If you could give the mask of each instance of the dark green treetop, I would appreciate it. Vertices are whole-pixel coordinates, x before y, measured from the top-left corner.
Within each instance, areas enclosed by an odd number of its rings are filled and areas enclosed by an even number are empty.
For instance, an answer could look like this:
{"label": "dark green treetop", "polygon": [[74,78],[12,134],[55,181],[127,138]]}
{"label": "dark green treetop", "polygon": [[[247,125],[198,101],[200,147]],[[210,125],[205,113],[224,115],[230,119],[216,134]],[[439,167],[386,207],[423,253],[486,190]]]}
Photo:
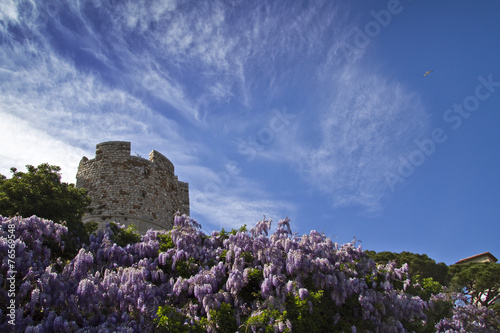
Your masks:
{"label": "dark green treetop", "polygon": [[450,282],[449,267],[444,263],[436,263],[436,261],[430,258],[425,254],[419,254],[408,252],[395,253],[386,251],[382,252],[369,251],[365,251],[377,264],[385,264],[390,261],[395,261],[398,266],[401,266],[406,263],[409,265],[409,272],[412,277],[418,276],[421,279],[431,278],[435,281],[439,282],[442,286],[448,286]]}
{"label": "dark green treetop", "polygon": [[480,263],[458,264],[451,266],[450,270],[453,274],[453,278],[451,282],[451,288],[456,291],[464,292],[470,296],[472,303],[492,308],[494,308],[497,313],[500,313],[500,303],[496,304],[500,299],[500,263]]}
{"label": "dark green treetop", "polygon": [[18,215],[28,217],[33,215],[67,225],[71,242],[67,242],[67,248],[71,253],[72,247],[78,247],[77,243],[88,240],[88,231],[82,221],[82,217],[92,201],[85,189],[76,188],[74,184],[61,182],[60,167],[44,163],[36,167],[26,164],[27,172],[19,171],[15,168],[11,168],[12,177],[8,178],[0,173],[0,215],[7,217]]}

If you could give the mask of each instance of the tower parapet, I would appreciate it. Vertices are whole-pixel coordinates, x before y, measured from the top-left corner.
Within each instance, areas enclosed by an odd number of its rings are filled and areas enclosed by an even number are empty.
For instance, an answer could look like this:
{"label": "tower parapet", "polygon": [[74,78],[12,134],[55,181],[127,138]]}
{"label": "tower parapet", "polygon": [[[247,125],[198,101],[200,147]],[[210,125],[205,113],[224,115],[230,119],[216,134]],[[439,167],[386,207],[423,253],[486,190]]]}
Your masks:
{"label": "tower parapet", "polygon": [[84,156],[80,162],[78,169],[76,186],[87,189],[89,195],[92,199],[91,207],[92,211],[83,217],[84,222],[94,221],[99,222],[100,228],[110,221],[122,223],[126,225],[133,223],[137,226],[139,232],[144,233],[149,229],[172,229],[174,216],[177,211],[189,215],[189,190],[188,183],[179,181],[174,173],[174,165],[162,154],[154,150],[149,155],[149,160],[136,156],[131,156],[131,142],[111,141],[97,144],[95,159],[89,159]]}
{"label": "tower parapet", "polygon": [[152,150],[149,154],[149,161],[156,164],[159,169],[162,170],[166,171],[166,173],[172,176],[174,176],[174,166],[170,160],[169,160],[163,155],[155,150]]}
{"label": "tower parapet", "polygon": [[96,160],[106,159],[111,160],[125,160],[130,158],[131,148],[131,142],[115,141],[110,141],[108,142],[104,142],[96,145]]}

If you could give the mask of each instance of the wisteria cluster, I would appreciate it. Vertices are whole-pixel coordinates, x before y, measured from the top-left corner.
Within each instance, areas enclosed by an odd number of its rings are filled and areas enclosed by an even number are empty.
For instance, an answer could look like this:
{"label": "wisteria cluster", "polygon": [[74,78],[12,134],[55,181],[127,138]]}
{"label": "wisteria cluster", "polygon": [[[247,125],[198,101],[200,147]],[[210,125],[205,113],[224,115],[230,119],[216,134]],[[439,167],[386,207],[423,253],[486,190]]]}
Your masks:
{"label": "wisteria cluster", "polygon": [[461,332],[459,333],[480,332],[489,333],[494,332],[498,332],[500,328],[500,321],[498,317],[496,317],[494,311],[483,306],[477,306],[470,303],[468,298],[464,294],[454,293],[450,295],[439,294],[435,299],[440,298],[447,300],[452,300],[455,305],[452,317],[450,318],[444,318],[436,324],[437,332]]}
{"label": "wisteria cluster", "polygon": [[[61,235],[67,233],[67,228],[59,224],[33,216],[25,219],[17,217],[11,219],[0,217],[0,252],[3,258],[0,273],[0,283],[4,283],[8,271],[6,258],[7,248],[7,226],[13,223],[16,227],[16,270],[16,320],[15,331],[25,332],[107,331],[132,332],[151,329],[153,324],[151,319],[155,314],[161,299],[166,297],[164,289],[154,285],[158,275],[148,276],[151,269],[158,266],[154,261],[158,254],[158,243],[155,232],[151,231],[143,237],[140,243],[130,244],[123,249],[110,241],[113,232],[108,228],[91,237],[90,245],[82,248],[72,261],[62,262],[60,258],[52,258],[48,244],[55,242],[63,246]],[[0,331],[8,331],[12,328],[1,308]],[[7,295],[4,289],[0,289],[0,304],[7,304]]]}
{"label": "wisteria cluster", "polygon": [[[428,303],[393,286],[396,281],[406,287],[410,283],[407,265],[399,268],[392,263],[378,267],[355,242],[339,245],[315,230],[301,237],[292,233],[288,219],[280,220],[276,230],[270,235],[271,220],[260,221],[250,231],[216,232],[205,236],[198,224],[187,216],[177,215],[172,231],[149,231],[136,243],[119,246],[116,241],[116,229],[109,226],[90,237],[89,244],[82,247],[74,259],[66,262],[52,256],[48,244],[57,244],[64,247],[60,237],[68,232],[65,226],[33,216],[29,218],[0,218],[0,253],[2,257],[0,283],[4,287],[8,268],[6,262],[8,224],[16,224],[16,330],[30,332],[64,332],[71,331],[96,332],[195,331],[196,327],[209,332],[225,332],[229,324],[241,332],[273,331],[278,332],[302,331],[306,326],[310,331],[335,332],[399,332],[410,331],[425,324]],[[8,331],[10,327],[4,312],[0,312],[0,331]],[[440,323],[440,328],[454,327],[454,318]],[[0,304],[7,304],[7,293],[0,288]]]}

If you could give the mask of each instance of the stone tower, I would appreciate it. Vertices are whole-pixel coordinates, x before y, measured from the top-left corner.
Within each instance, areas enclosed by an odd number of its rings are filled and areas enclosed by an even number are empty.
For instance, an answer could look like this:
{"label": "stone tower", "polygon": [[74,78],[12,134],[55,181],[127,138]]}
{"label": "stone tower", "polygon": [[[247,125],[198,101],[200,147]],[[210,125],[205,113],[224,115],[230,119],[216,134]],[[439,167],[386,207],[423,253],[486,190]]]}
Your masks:
{"label": "stone tower", "polygon": [[189,192],[188,183],[182,182],[175,176],[173,163],[154,149],[149,155],[149,160],[136,156],[131,156],[131,142],[111,141],[97,144],[95,158],[90,160],[84,156],[80,162],[76,178],[76,187],[87,189],[89,196],[93,199],[91,204],[92,212],[83,216],[83,222],[96,221],[102,228],[108,221],[114,221],[127,225],[134,223],[140,233],[144,233],[151,228],[156,229],[172,229],[174,216],[177,211],[189,215]]}

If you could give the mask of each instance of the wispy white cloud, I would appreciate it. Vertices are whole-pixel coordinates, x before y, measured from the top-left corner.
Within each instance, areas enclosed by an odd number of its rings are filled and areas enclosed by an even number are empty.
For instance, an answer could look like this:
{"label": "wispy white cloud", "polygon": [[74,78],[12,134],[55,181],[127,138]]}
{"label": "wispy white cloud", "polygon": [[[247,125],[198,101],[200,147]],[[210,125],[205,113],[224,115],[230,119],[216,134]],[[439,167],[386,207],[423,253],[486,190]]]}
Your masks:
{"label": "wispy white cloud", "polygon": [[204,193],[199,191],[190,191],[191,215],[196,219],[209,221],[214,226],[221,226],[227,228],[238,228],[245,224],[250,228],[252,227],[265,216],[276,221],[294,213],[294,207],[285,201],[271,199],[261,199],[249,200],[247,195],[233,195],[230,193],[225,193],[224,195],[208,196]]}
{"label": "wispy white cloud", "polygon": [[155,97],[169,104],[175,109],[185,116],[190,121],[199,123],[201,121],[199,107],[197,101],[191,101],[186,94],[185,90],[180,83],[171,78],[167,71],[162,69],[154,64],[154,59],[149,59],[145,56],[139,57],[130,54],[128,58],[128,66],[133,69],[129,74],[128,81],[136,83],[132,89],[132,93],[137,93],[139,97],[144,98],[146,94],[150,94]]}
{"label": "wispy white cloud", "polygon": [[[201,103],[216,103],[221,100],[226,101],[234,94],[235,83],[243,80],[241,71],[236,70],[242,61],[237,43],[238,39],[232,34],[228,34],[225,18],[228,10],[219,3],[198,3],[198,6],[177,6],[175,2],[158,3],[150,7],[133,1],[113,7],[113,15],[109,14],[108,18],[111,23],[111,32],[115,54],[121,59],[126,69],[133,69],[129,75],[147,91],[164,100],[183,113],[188,119],[198,122],[204,120],[199,109]],[[135,36],[135,43],[130,43],[131,34]],[[100,7],[105,8],[109,5],[103,2]],[[183,76],[190,79],[184,81]],[[189,80],[189,87],[185,84]]]}
{"label": "wispy white cloud", "polygon": [[[139,116],[147,116],[151,111],[137,100],[122,91],[106,87],[96,75],[82,73],[76,70],[72,64],[52,54],[45,54],[40,53],[31,58],[32,66],[12,67],[8,73],[3,73],[1,82],[2,96],[0,96],[0,105],[3,113],[13,114],[32,123],[36,128],[49,132],[56,128],[59,132],[53,136],[61,136],[73,143],[90,138],[102,138],[107,136],[106,131],[118,132],[128,130],[139,134],[147,132],[147,127]],[[16,48],[16,52],[2,54],[2,58],[20,56],[23,51]]]}
{"label": "wispy white cloud", "polygon": [[[135,53],[121,45],[114,46],[122,51],[122,63],[129,69],[120,76],[127,82],[132,82],[133,88],[109,85],[98,73],[79,69],[71,59],[59,55],[40,34],[36,44],[11,40],[11,48],[1,48],[0,54],[4,67],[0,75],[0,108],[4,139],[0,145],[3,158],[0,167],[3,173],[7,173],[10,167],[44,162],[47,156],[51,157],[49,163],[61,165],[64,179],[73,183],[79,161],[83,155],[93,158],[95,144],[107,140],[121,140],[132,141],[132,153],[137,152],[143,155],[153,149],[161,151],[176,162],[176,168],[181,180],[189,180],[191,185],[192,211],[214,224],[237,228],[244,223],[255,223],[264,215],[280,218],[283,211],[290,211],[290,205],[261,194],[258,184],[234,174],[231,179],[231,185],[224,188],[220,195],[205,192],[205,186],[207,182],[220,180],[218,174],[209,167],[201,166],[197,155],[207,150],[203,143],[188,142],[183,129],[178,123],[155,111],[143,102],[144,94],[150,94],[167,102],[197,121],[196,101],[185,93],[182,84],[172,78],[167,70],[158,63],[158,59],[150,54]],[[214,82],[212,92],[215,99],[223,99],[233,92],[224,80]],[[91,47],[86,51],[93,52],[102,44],[95,32],[89,30],[96,39],[86,43]],[[204,58],[205,62],[215,62],[218,54]],[[56,23],[57,28],[67,34],[73,33]],[[16,141],[16,153],[6,143]],[[100,57],[105,64],[108,55],[103,53]],[[206,31],[207,37],[211,28],[202,27]]]}
{"label": "wispy white cloud", "polygon": [[335,80],[331,81],[334,86],[328,86],[332,94],[316,118],[319,137],[319,144],[298,144],[293,158],[300,165],[304,176],[311,184],[332,195],[334,206],[338,207],[351,206],[363,206],[371,210],[377,210],[388,192],[385,176],[387,172],[392,172],[397,165],[400,155],[407,153],[415,139],[429,130],[428,117],[417,96],[400,84],[391,82],[377,74],[360,73],[360,69],[348,66]]}
{"label": "wispy white cloud", "polygon": [[[263,159],[277,163],[293,163],[302,177],[311,187],[317,189],[331,197],[332,207],[364,207],[364,210],[370,212],[379,210],[390,193],[385,175],[394,171],[400,162],[400,156],[406,156],[414,146],[413,140],[429,132],[429,117],[418,96],[404,86],[367,67],[361,57],[350,61],[342,58],[342,61],[327,59],[316,73],[316,93],[317,101],[304,109],[296,109],[288,115],[286,127],[279,131],[270,131],[270,117],[261,122],[261,128],[254,133],[258,145],[248,143],[245,147],[253,151],[252,158]],[[344,57],[332,51],[331,55]],[[257,139],[260,132],[263,140]],[[335,43],[332,48],[339,47]]]}
{"label": "wispy white cloud", "polygon": [[247,178],[241,174],[242,169],[228,161],[223,169],[219,170],[200,165],[193,164],[183,166],[183,172],[189,180],[190,188],[190,204],[192,217],[201,221],[205,221],[209,223],[208,227],[221,227],[238,228],[244,224],[251,227],[264,216],[278,220],[295,214],[296,208],[293,204],[284,200],[277,198],[275,194],[264,190],[261,184],[256,180]]}
{"label": "wispy white cloud", "polygon": [[[294,76],[293,69],[316,56],[316,52],[324,48],[323,39],[331,31],[338,13],[335,7],[327,3],[307,7],[292,5],[248,4],[244,2],[229,3],[221,1],[202,3],[190,6],[172,1],[158,2],[152,7],[135,2],[123,2],[112,7],[106,2],[94,1],[108,24],[106,41],[114,47],[114,54],[123,64],[120,70],[137,69],[123,76],[134,78],[137,83],[147,87],[156,97],[163,98],[184,114],[187,118],[197,122],[221,120],[217,113],[214,119],[206,118],[207,114],[212,117],[220,103],[236,102],[246,109],[259,108],[262,103],[286,93],[286,88],[278,88]],[[267,91],[268,98],[263,101],[260,97],[254,100],[254,92]],[[276,79],[267,81],[268,76]]]}
{"label": "wispy white cloud", "polygon": [[70,183],[75,183],[75,177],[78,164],[81,158],[85,154],[84,150],[66,143],[53,137],[45,132],[33,128],[29,122],[11,115],[1,113],[0,132],[0,173],[10,178],[10,168],[14,167],[23,172],[27,164],[36,166],[42,163],[47,163],[61,167],[62,181]]}
{"label": "wispy white cloud", "polygon": [[13,0],[5,0],[0,3],[0,22],[2,23],[6,23],[10,21],[17,21],[18,19],[17,3]]}
{"label": "wispy white cloud", "polygon": [[[355,59],[346,59],[340,50],[342,37],[348,34],[342,11],[329,1],[304,7],[293,4],[252,4],[242,1],[229,5],[222,2],[197,2],[193,7],[172,1],[157,1],[147,4],[130,1],[112,5],[106,1],[89,0],[69,3],[51,1],[51,6],[34,3],[32,13],[18,13],[16,5],[11,2],[3,2],[0,8],[0,21],[15,25],[21,33],[16,35],[3,26],[2,36],[8,41],[0,49],[0,115],[9,136],[21,143],[19,155],[53,155],[68,165],[85,155],[93,157],[95,143],[110,140],[132,141],[132,150],[144,155],[152,149],[159,150],[174,162],[181,179],[191,183],[192,211],[212,221],[234,227],[264,215],[282,218],[279,214],[295,210],[290,204],[262,192],[264,184],[235,175],[218,195],[207,195],[204,186],[219,177],[212,161],[239,153],[236,144],[258,134],[261,129],[269,128],[275,106],[280,110],[298,94],[309,94],[310,103],[302,106],[291,105],[287,112],[296,116],[256,155],[277,164],[293,164],[303,178],[313,187],[331,195],[336,206],[360,205],[375,209],[385,193],[384,172],[390,169],[415,135],[425,129],[425,114],[416,96],[400,85],[385,80],[375,72],[363,72],[360,61],[367,49],[360,50]],[[1,153],[5,152],[5,161],[18,163],[4,143],[0,143]],[[63,13],[79,23],[72,25],[60,18]],[[47,31],[49,25],[52,33],[64,37],[60,42]],[[238,108],[244,108],[247,116],[235,115]],[[200,136],[189,138],[187,129]],[[73,147],[77,157],[67,153]],[[79,40],[77,48],[69,41]],[[210,161],[202,160],[210,153]]]}

